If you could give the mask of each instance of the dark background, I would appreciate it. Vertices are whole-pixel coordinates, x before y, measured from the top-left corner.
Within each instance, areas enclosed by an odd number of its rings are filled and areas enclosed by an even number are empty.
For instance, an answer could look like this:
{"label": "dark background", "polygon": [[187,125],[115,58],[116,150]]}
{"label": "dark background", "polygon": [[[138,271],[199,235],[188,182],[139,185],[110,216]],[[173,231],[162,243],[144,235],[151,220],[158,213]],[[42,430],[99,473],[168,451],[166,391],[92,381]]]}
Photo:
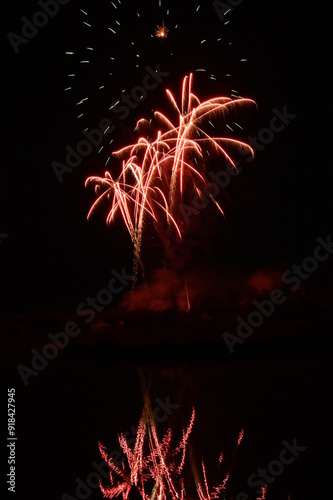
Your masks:
{"label": "dark background", "polygon": [[[131,264],[131,244],[119,223],[113,231],[104,228],[104,213],[87,223],[86,216],[93,199],[93,192],[84,188],[85,178],[93,174],[103,174],[105,161],[111,150],[107,140],[102,154],[96,154],[99,147],[60,183],[50,165],[54,160],[64,163],[67,144],[75,147],[82,138],[81,129],[95,128],[103,117],[112,117],[117,129],[112,134],[114,149],[119,148],[136,138],[133,132],[137,119],[144,116],[151,117],[151,110],[157,108],[169,114],[164,88],[168,86],[179,100],[182,78],[191,71],[204,67],[208,72],[194,74],[194,90],[201,99],[228,93],[234,88],[242,95],[254,99],[258,105],[258,113],[251,116],[244,139],[268,125],[274,108],[298,115],[250,164],[246,163],[236,188],[231,187],[228,192],[231,202],[225,204],[226,221],[219,223],[210,259],[220,260],[229,249],[223,244],[226,237],[235,242],[230,255],[236,254],[233,265],[284,261],[288,264],[308,254],[317,236],[325,237],[330,231],[329,113],[325,104],[329,99],[327,48],[328,29],[325,16],[306,5],[298,6],[282,2],[274,6],[265,3],[245,1],[224,18],[231,21],[225,27],[211,3],[201,6],[201,15],[192,4],[180,9],[170,3],[170,33],[168,41],[149,37],[167,7],[152,7],[149,3],[139,9],[123,4],[116,17],[106,1],[97,7],[72,2],[62,7],[57,15],[27,45],[21,44],[17,56],[5,36],[10,30],[19,34],[20,16],[34,14],[34,3],[25,3],[21,14],[19,2],[6,7],[3,31],[3,160],[1,191],[1,232],[9,235],[1,246],[1,276],[6,293],[3,305],[9,309],[55,307],[76,303],[94,281],[99,284],[108,268]],[[107,109],[122,91],[141,84],[146,64],[154,68],[157,64],[171,74],[122,122]],[[89,69],[78,62],[87,58],[86,46],[95,47]],[[83,29],[81,8],[89,11],[92,28]],[[119,34],[111,36],[106,28],[119,17]],[[87,95],[90,99],[80,107],[75,104]],[[75,51],[74,59],[65,55],[65,51]],[[140,68],[136,68],[136,52],[140,55]],[[76,118],[81,110],[85,113],[81,121]],[[66,77],[70,72],[77,75],[73,80]],[[106,85],[104,91],[95,91],[102,84]],[[73,91],[63,92],[71,84]],[[214,73],[216,81],[208,79]]]}
{"label": "dark background", "polygon": [[[74,480],[89,474],[91,461],[98,460],[97,440],[117,448],[116,434],[139,421],[142,395],[137,375],[137,364],[144,363],[153,373],[161,353],[154,351],[139,351],[141,333],[146,342],[156,337],[156,326],[150,326],[149,315],[143,314],[134,349],[124,338],[120,351],[113,349],[105,359],[84,343],[72,346],[25,389],[16,371],[17,363],[29,362],[31,348],[43,345],[42,333],[59,327],[85,297],[94,296],[106,283],[111,269],[132,269],[131,240],[120,223],[106,229],[103,211],[88,222],[86,218],[94,193],[83,186],[88,175],[103,175],[108,154],[136,139],[134,129],[137,119],[151,116],[154,109],[170,112],[164,88],[170,88],[179,101],[182,78],[194,71],[194,91],[202,100],[218,95],[230,95],[231,89],[255,100],[259,110],[246,120],[246,129],[239,137],[245,139],[269,124],[274,108],[298,115],[251,163],[244,162],[242,174],[231,183],[221,200],[227,217],[200,214],[193,225],[180,259],[193,278],[197,270],[205,269],[195,287],[213,292],[221,286],[226,296],[232,277],[246,276],[263,268],[270,274],[277,269],[285,270],[312,254],[318,235],[325,239],[332,231],[331,176],[329,54],[329,17],[327,7],[285,2],[273,3],[245,0],[221,21],[211,1],[201,5],[199,11],[192,2],[147,2],[143,5],[123,1],[116,11],[106,0],[77,2],[71,1],[32,39],[15,54],[6,35],[11,31],[20,34],[23,15],[30,19],[39,8],[36,2],[12,2],[2,8],[2,131],[0,232],[9,236],[1,239],[0,252],[3,366],[6,370],[6,386],[17,386],[18,402],[20,470],[17,476],[18,498],[59,498],[66,491],[74,495]],[[297,437],[308,446],[307,456],[276,481],[269,498],[326,498],[325,480],[330,436],[328,406],[330,372],[326,344],[330,330],[332,261],[327,261],[306,284],[302,302],[297,300],[268,325],[282,343],[260,347],[255,343],[239,357],[220,356],[205,341],[208,326],[202,321],[206,302],[197,303],[190,327],[173,317],[169,329],[180,334],[194,328],[202,342],[193,359],[190,341],[175,361],[164,354],[165,371],[158,372],[151,398],[172,394],[177,402],[187,390],[189,395],[181,410],[184,420],[189,418],[191,405],[199,406],[200,433],[215,442],[206,448],[213,453],[217,436],[222,448],[232,449],[240,426],[248,427],[248,448],[237,470],[233,495],[240,491],[250,473],[279,455],[281,440]],[[60,183],[51,166],[53,161],[65,162],[65,146],[75,147],[82,138],[82,128],[94,129],[105,116],[114,119],[113,143],[98,153],[98,148]],[[154,68],[157,64],[170,75],[122,122],[108,110],[114,100],[143,81],[146,64]],[[170,31],[167,41],[151,36],[163,19]],[[44,318],[43,332],[36,332],[30,324],[33,318]],[[237,303],[230,314],[235,319],[240,312]],[[89,100],[79,107],[75,104],[88,95]],[[214,329],[223,328],[221,315]],[[117,36],[108,31],[107,26],[117,29]],[[112,159],[107,168],[119,168]],[[89,67],[79,62],[90,57]],[[213,274],[213,282],[200,281]],[[64,51],[75,51],[75,56],[66,56]],[[91,29],[82,24],[83,20],[91,23]],[[93,498],[102,497],[95,490]]]}

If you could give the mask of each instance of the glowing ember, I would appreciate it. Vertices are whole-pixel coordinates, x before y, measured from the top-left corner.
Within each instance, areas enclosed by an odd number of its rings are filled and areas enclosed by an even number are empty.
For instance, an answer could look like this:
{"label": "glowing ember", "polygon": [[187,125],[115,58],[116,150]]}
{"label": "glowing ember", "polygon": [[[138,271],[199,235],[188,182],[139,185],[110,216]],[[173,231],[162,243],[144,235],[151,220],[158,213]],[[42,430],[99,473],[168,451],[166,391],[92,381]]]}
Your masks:
{"label": "glowing ember", "polygon": [[139,133],[144,130],[146,137],[140,137],[137,142],[114,152],[113,156],[122,160],[122,169],[119,177],[113,177],[110,172],[106,172],[104,177],[91,176],[87,179],[85,185],[94,184],[97,197],[88,214],[88,219],[101,203],[108,200],[111,205],[106,220],[107,224],[111,224],[119,212],[130,235],[134,248],[134,276],[136,277],[139,266],[143,270],[141,258],[141,246],[145,221],[150,220],[162,241],[168,228],[168,243],[172,227],[180,240],[185,226],[180,222],[176,212],[176,204],[193,197],[195,192],[199,197],[209,197],[223,215],[223,209],[215,199],[207,175],[207,164],[212,158],[220,156],[236,170],[236,165],[229,153],[230,149],[249,152],[253,155],[253,150],[248,144],[229,137],[213,136],[204,129],[208,125],[212,125],[212,119],[222,118],[227,119],[233,111],[246,106],[255,106],[254,100],[243,98],[232,99],[227,97],[218,97],[202,102],[192,93],[193,74],[183,79],[181,106],[178,106],[174,97],[170,91],[166,90],[167,95],[178,117],[178,124],[174,124],[168,117],[157,110],[154,114],[159,129],[153,128],[148,120],[140,119],[137,123],[136,129]]}
{"label": "glowing ember", "polygon": [[[173,450],[171,446],[172,438],[171,427],[167,430],[162,439],[159,439],[153,418],[151,408],[147,407],[144,411],[140,420],[135,443],[132,449],[128,444],[124,435],[120,433],[119,438],[120,446],[127,460],[126,466],[124,461],[121,467],[116,465],[108,455],[106,448],[99,443],[99,447],[102,457],[109,464],[111,486],[105,487],[100,483],[100,488],[105,498],[111,499],[118,497],[128,499],[131,491],[137,491],[143,500],[156,499],[161,499],[183,500],[186,496],[186,482],[184,478],[184,469],[188,440],[193,428],[195,416],[195,410],[193,409],[189,424],[183,431],[180,443]],[[228,473],[220,485],[210,489],[208,484],[205,465],[202,460],[202,475],[203,481],[201,481],[195,467],[192,467],[197,494],[200,500],[211,500],[220,498],[220,493],[224,491],[229,477]],[[223,456],[220,455],[220,462]]]}
{"label": "glowing ember", "polygon": [[161,27],[157,26],[157,30],[156,28],[155,33],[156,37],[161,38],[167,38],[169,30],[165,27],[164,22],[163,20]]}

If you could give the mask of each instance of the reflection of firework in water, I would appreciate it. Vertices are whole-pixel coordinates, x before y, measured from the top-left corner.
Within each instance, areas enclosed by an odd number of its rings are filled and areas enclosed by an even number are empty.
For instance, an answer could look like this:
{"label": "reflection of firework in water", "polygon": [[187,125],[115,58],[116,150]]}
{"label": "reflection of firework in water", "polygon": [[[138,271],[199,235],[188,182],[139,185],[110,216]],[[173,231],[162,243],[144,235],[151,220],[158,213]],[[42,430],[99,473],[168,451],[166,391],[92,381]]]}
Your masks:
{"label": "reflection of firework in water", "polygon": [[[99,447],[102,457],[108,464],[110,468],[110,474],[111,486],[107,487],[100,485],[104,497],[112,499],[120,496],[124,499],[128,499],[131,491],[137,491],[144,500],[155,499],[183,499],[187,496],[186,491],[190,491],[190,485],[186,484],[184,476],[184,468],[189,437],[193,428],[195,416],[195,410],[193,409],[189,424],[183,432],[181,441],[175,448],[171,448],[172,436],[171,427],[167,430],[162,439],[158,438],[157,431],[150,406],[144,410],[140,420],[135,445],[130,448],[123,433],[119,435],[119,442],[122,450],[127,460],[127,467],[124,460],[121,466],[116,465],[112,458],[108,458],[106,448],[99,443]],[[229,476],[228,472],[219,485],[212,488],[209,488],[204,460],[201,464],[202,468],[201,477],[190,458],[197,496],[201,500],[209,500],[218,499],[225,490]],[[238,446],[243,436],[243,429],[238,440]],[[220,464],[224,458],[221,452],[219,459]]]}
{"label": "reflection of firework in water", "polygon": [[[236,165],[229,150],[250,152],[253,156],[253,150],[248,144],[232,138],[210,135],[205,129],[208,124],[214,127],[211,120],[215,118],[227,119],[232,112],[244,107],[256,105],[253,100],[244,98],[234,99],[226,97],[218,97],[202,102],[192,93],[192,75],[183,79],[181,107],[179,108],[171,92],[167,90],[167,95],[178,115],[178,124],[174,125],[166,116],[158,111],[154,113],[159,129],[154,129],[146,119],[139,119],[136,128],[138,132],[145,132],[147,138],[141,136],[137,143],[129,145],[112,154],[116,157],[122,159],[122,172],[116,179],[107,171],[104,177],[89,177],[86,181],[86,186],[93,183],[98,197],[89,211],[88,219],[100,203],[110,199],[111,205],[106,221],[109,225],[120,212],[134,246],[134,275],[136,276],[139,264],[142,268],[141,255],[141,248],[144,224],[150,218],[159,234],[164,234],[166,225],[169,231],[173,228],[180,239],[184,228],[176,214],[176,204],[189,197],[189,192],[200,197],[209,197],[223,215],[223,210],[214,197],[207,176],[207,162],[215,157],[221,157],[236,170]],[[151,134],[155,134],[155,139],[151,139]]]}

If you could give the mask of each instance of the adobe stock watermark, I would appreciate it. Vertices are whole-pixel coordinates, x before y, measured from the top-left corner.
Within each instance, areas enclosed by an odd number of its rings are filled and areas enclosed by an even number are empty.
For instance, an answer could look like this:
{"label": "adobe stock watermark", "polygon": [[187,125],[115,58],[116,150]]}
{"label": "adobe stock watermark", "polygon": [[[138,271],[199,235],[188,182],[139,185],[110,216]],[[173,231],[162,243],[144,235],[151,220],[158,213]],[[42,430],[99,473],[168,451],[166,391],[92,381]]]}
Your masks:
{"label": "adobe stock watermark", "polygon": [[22,23],[21,34],[19,35],[13,32],[8,32],[7,37],[16,55],[19,51],[20,45],[25,45],[38,34],[40,29],[45,27],[48,23],[50,19],[55,17],[59,13],[60,6],[68,4],[71,0],[38,0],[38,6],[42,9],[35,12],[30,21],[26,16],[21,18]]}
{"label": "adobe stock watermark", "polygon": [[[94,490],[99,488],[100,483],[104,477],[104,479],[110,479],[110,469],[108,465],[103,459],[99,464],[94,460],[91,464],[94,472],[90,472],[84,480],[78,477],[74,480],[76,484],[75,497],[67,493],[62,494],[61,500],[86,500],[90,497]],[[167,396],[164,403],[159,397],[155,399],[156,406],[153,411],[153,417],[155,422],[160,423],[165,422],[180,405],[171,403],[169,395]],[[122,465],[126,457],[119,450],[114,450],[108,454],[108,458],[112,459],[113,464],[119,467]],[[127,440],[128,445],[134,445],[136,441],[138,427],[133,425],[130,430],[122,434]],[[147,433],[144,438],[147,439]]]}
{"label": "adobe stock watermark", "polygon": [[[250,475],[247,480],[247,484],[252,488],[260,487],[256,491],[257,495],[261,494],[264,488],[266,489],[267,485],[272,484],[276,479],[279,476],[284,472],[285,466],[293,464],[300,454],[305,451],[307,447],[298,445],[295,437],[291,444],[287,440],[282,441],[283,448],[280,453],[278,459],[270,461],[266,468],[258,468],[256,472]],[[250,500],[249,494],[242,492],[235,497],[235,500]]]}
{"label": "adobe stock watermark", "polygon": [[[98,128],[90,130],[87,129],[82,131],[84,138],[74,147],[67,145],[65,149],[67,153],[64,164],[54,160],[51,165],[59,181],[62,182],[65,174],[70,173],[81,164],[84,158],[90,155],[95,148],[101,145],[104,135],[112,133],[116,128],[113,122],[110,118],[106,117],[99,122]],[[157,64],[155,70],[148,65],[145,67],[146,73],[142,80],[141,85],[134,86],[130,93],[122,93],[120,97],[112,103],[109,109],[113,113],[122,121],[126,119],[132,109],[136,109],[147,97],[149,91],[154,90],[164,79],[170,75],[170,72],[161,71],[160,64]]]}
{"label": "adobe stock watermark", "polygon": [[239,5],[243,3],[243,0],[227,0],[225,4],[224,2],[218,0],[214,0],[213,2],[213,6],[218,15],[220,20],[223,21],[225,20],[225,16],[230,12],[234,10],[234,8],[239,6]]}
{"label": "adobe stock watermark", "polygon": [[[226,189],[232,178],[239,175],[243,170],[238,162],[234,162],[236,166],[236,169],[231,163],[227,163],[226,169],[216,173],[211,170],[208,174],[209,181],[204,188],[203,193],[199,194],[195,192],[191,206],[181,202],[178,207],[183,221],[188,224],[192,215],[197,215],[208,206],[212,198],[216,198],[222,190]],[[274,139],[277,133],[281,133],[298,115],[289,113],[286,104],[280,112],[276,107],[272,109],[273,115],[269,122],[269,126],[261,128],[256,136],[249,135],[246,141],[253,149],[255,155],[253,156],[242,148],[239,148],[239,154],[248,156],[245,160],[250,163],[259,151],[263,151]]]}
{"label": "adobe stock watermark", "polygon": [[[25,386],[29,384],[29,378],[32,376],[37,377],[48,365],[50,360],[55,359],[58,355],[60,350],[64,350],[69,344],[70,339],[76,337],[82,332],[82,328],[77,321],[68,321],[63,330],[57,333],[48,333],[47,336],[51,343],[45,344],[40,353],[34,347],[31,351],[32,357],[30,366],[18,364],[17,369]],[[125,266],[119,274],[114,268],[111,272],[112,276],[108,283],[106,288],[100,289],[95,297],[88,297],[77,306],[76,313],[79,318],[84,318],[84,324],[90,324],[95,318],[97,313],[102,312],[106,306],[110,305],[115,295],[118,295],[124,291],[132,281],[133,276],[127,274]]]}
{"label": "adobe stock watermark", "polygon": [[[255,329],[261,327],[265,320],[272,316],[277,306],[281,305],[287,300],[287,296],[281,289],[277,288],[270,292],[269,297],[261,301],[256,300],[253,302],[254,310],[250,312],[246,320],[239,315],[236,319],[238,324],[236,330],[236,335],[225,331],[222,336],[231,354],[235,353],[235,346],[239,344],[243,344],[253,333]],[[313,256],[309,256],[303,259],[301,265],[294,265],[282,274],[281,279],[282,283],[289,286],[289,292],[294,292],[300,287],[301,283],[309,278],[318,268],[320,263],[326,261],[333,253],[333,245],[332,236],[329,234],[325,240],[320,237],[315,238],[318,244],[313,251]]]}

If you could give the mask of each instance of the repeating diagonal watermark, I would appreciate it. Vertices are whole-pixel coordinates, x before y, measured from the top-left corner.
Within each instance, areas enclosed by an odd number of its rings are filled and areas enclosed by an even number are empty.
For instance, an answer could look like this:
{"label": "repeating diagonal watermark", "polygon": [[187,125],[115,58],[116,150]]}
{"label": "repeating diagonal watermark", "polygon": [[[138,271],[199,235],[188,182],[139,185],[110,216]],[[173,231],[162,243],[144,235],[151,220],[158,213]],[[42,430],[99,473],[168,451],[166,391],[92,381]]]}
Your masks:
{"label": "repeating diagonal watermark", "polygon": [[68,4],[71,0],[39,0],[38,5],[41,9],[34,13],[31,19],[29,19],[25,16],[21,18],[22,24],[20,35],[13,32],[8,32],[7,37],[15,53],[18,54],[21,45],[25,45],[39,33],[40,29],[44,28],[48,24],[49,20],[57,15],[60,9],[60,6]]}
{"label": "repeating diagonal watermark", "polygon": [[[277,477],[281,475],[284,471],[286,466],[293,464],[300,455],[300,453],[305,451],[307,447],[298,445],[295,437],[290,444],[286,439],[282,443],[283,447],[277,459],[270,461],[266,468],[259,467],[256,472],[252,473],[247,480],[247,484],[252,488],[258,488],[255,493],[261,494],[263,490],[266,491],[267,486],[275,481]],[[235,500],[250,500],[250,496],[244,492],[240,492],[235,498]]]}
{"label": "repeating diagonal watermark", "polygon": [[[17,369],[25,386],[29,385],[29,378],[32,376],[37,377],[48,365],[50,360],[55,359],[58,355],[60,350],[64,350],[69,344],[70,339],[78,336],[83,331],[78,321],[68,321],[64,327],[63,331],[56,333],[48,333],[47,336],[51,343],[45,343],[40,353],[35,347],[31,351],[32,357],[30,367],[22,364],[17,365]],[[95,318],[97,313],[102,312],[112,301],[114,296],[123,292],[132,281],[133,276],[126,271],[125,266],[120,273],[113,269],[111,272],[112,276],[108,283],[106,288],[100,289],[95,297],[88,297],[77,306],[76,313],[79,318],[84,318],[84,324],[90,324]]]}
{"label": "repeating diagonal watermark", "polygon": [[[61,500],[85,500],[89,498],[93,492],[94,489],[98,489],[102,479],[110,479],[110,469],[104,458],[99,464],[95,460],[91,464],[94,472],[90,472],[84,480],[78,477],[75,480],[76,485],[75,496],[65,493],[61,495]],[[165,422],[180,405],[169,402],[171,397],[167,396],[164,403],[159,397],[155,399],[156,406],[153,411],[153,415],[154,421],[158,423]],[[115,466],[120,467],[125,459],[125,455],[118,450],[120,449],[108,452],[108,456],[112,461]],[[128,445],[132,445],[136,442],[138,427],[134,425],[132,425],[130,430],[122,434],[126,439]],[[147,435],[145,435],[145,439],[147,439]]]}
{"label": "repeating diagonal watermark", "polygon": [[[250,338],[255,330],[263,325],[265,319],[271,317],[275,311],[277,306],[281,305],[286,301],[288,296],[283,290],[276,288],[270,292],[269,297],[263,300],[254,300],[253,303],[254,308],[245,319],[240,316],[236,318],[237,323],[236,334],[224,332],[222,336],[231,354],[235,353],[235,346],[244,343],[246,339]],[[302,263],[297,265],[293,265],[281,275],[281,280],[284,285],[287,285],[290,292],[295,292],[301,285],[302,281],[307,280],[318,268],[320,263],[326,261],[333,253],[333,245],[332,236],[328,235],[325,240],[318,236],[316,240],[318,244],[313,251],[313,256],[309,256],[303,259]]]}
{"label": "repeating diagonal watermark", "polygon": [[[87,157],[98,147],[102,144],[104,135],[109,134],[115,131],[116,127],[112,120],[108,117],[104,117],[99,123],[98,128],[90,130],[86,129],[82,131],[84,138],[78,142],[75,147],[68,145],[65,147],[66,155],[64,163],[53,161],[51,166],[59,182],[63,181],[64,175],[70,173],[83,162],[83,158]],[[109,109],[113,113],[122,121],[126,119],[132,109],[136,109],[147,97],[149,91],[156,89],[159,83],[169,76],[170,72],[161,71],[160,64],[157,64],[154,71],[148,64],[145,68],[146,74],[142,80],[141,85],[135,85],[129,93],[122,93],[118,99],[114,100]]]}

